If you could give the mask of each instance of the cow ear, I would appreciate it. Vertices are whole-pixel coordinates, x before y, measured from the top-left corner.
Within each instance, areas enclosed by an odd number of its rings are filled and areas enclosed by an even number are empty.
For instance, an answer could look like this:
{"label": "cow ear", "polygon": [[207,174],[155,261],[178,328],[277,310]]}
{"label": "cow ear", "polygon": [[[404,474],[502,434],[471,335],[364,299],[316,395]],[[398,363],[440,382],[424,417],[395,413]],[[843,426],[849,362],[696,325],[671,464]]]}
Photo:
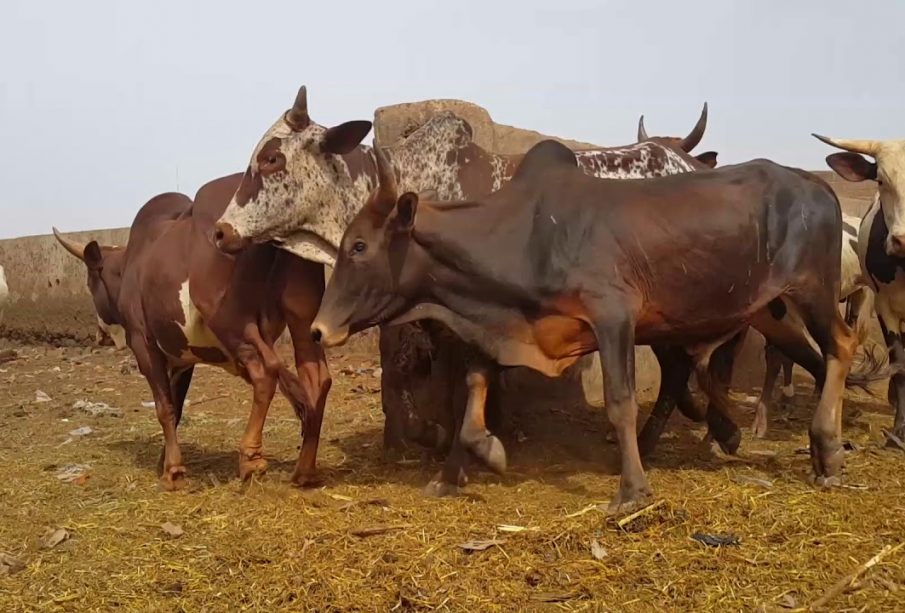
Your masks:
{"label": "cow ear", "polygon": [[84,247],[84,261],[89,271],[101,272],[103,268],[103,256],[97,241],[91,241]]}
{"label": "cow ear", "polygon": [[396,204],[395,210],[394,225],[395,229],[401,231],[409,231],[413,230],[415,217],[419,200],[418,194],[411,192],[407,192],[401,195]]}
{"label": "cow ear", "polygon": [[694,156],[697,160],[706,166],[710,168],[715,168],[717,164],[717,152],[713,151],[708,151]]}
{"label": "cow ear", "polygon": [[371,129],[372,125],[371,121],[359,120],[354,121],[350,121],[328,129],[324,134],[321,146],[322,152],[331,154],[344,155],[349,153],[357,147],[367,135]]}
{"label": "cow ear", "polygon": [[856,182],[867,180],[876,180],[877,176],[877,164],[869,161],[859,154],[851,152],[841,152],[829,155],[826,159],[827,165],[843,178],[849,181]]}

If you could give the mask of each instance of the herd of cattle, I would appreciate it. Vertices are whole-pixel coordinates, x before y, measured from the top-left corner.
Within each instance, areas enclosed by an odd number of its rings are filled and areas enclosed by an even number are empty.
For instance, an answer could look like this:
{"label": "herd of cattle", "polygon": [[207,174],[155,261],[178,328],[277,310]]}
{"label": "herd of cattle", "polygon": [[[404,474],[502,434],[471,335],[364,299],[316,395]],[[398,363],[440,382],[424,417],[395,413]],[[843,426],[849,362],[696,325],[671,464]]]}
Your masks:
{"label": "herd of cattle", "polygon": [[[323,350],[366,328],[388,325],[381,333],[384,405],[403,398],[404,410],[386,410],[387,445],[404,438],[447,451],[443,469],[426,488],[431,495],[453,494],[465,481],[469,456],[498,472],[506,469],[505,446],[487,427],[502,368],[525,366],[554,378],[587,353],[599,352],[607,413],[616,433],[621,456],[621,482],[610,508],[620,512],[644,503],[651,494],[640,459],[651,452],[673,408],[708,426],[709,435],[729,454],[739,447],[740,431],[729,415],[729,387],[736,350],[750,327],[767,338],[765,379],[753,431],[763,437],[776,379],[784,368],[788,392],[793,362],[810,372],[820,393],[809,434],[814,482],[824,485],[837,483],[842,469],[841,414],[844,386],[891,374],[889,400],[897,408],[892,436],[905,439],[905,345],[905,200],[905,143],[817,138],[841,150],[826,159],[831,168],[848,181],[876,180],[877,197],[863,219],[843,216],[834,191],[817,176],[761,159],[716,169],[717,153],[690,154],[705,133],[707,108],[686,138],[649,137],[641,120],[636,145],[573,151],[554,141],[543,141],[521,156],[496,155],[475,144],[469,124],[451,113],[440,113],[391,148],[362,146],[370,121],[350,121],[327,129],[310,119],[304,86],[293,104],[262,137],[245,172],[210,181],[192,199],[180,193],[158,194],[137,211],[126,247],[74,242],[53,229],[59,243],[85,264],[99,325],[118,345],[128,345],[150,387],[165,440],[160,469],[162,486],[173,490],[187,481],[176,432],[195,364],[217,365],[251,383],[254,404],[239,446],[239,474],[243,479],[266,470],[261,435],[270,402],[279,387],[300,418],[302,442],[292,481],[300,485],[313,481],[324,406],[332,382]],[[634,346],[651,345],[661,367],[660,391],[651,416],[638,435],[634,377]],[[850,375],[851,363],[875,309],[891,353],[890,367]],[[292,339],[296,370],[285,367],[273,346],[286,328]],[[425,399],[414,392],[415,380],[426,377],[444,390]],[[688,388],[692,373],[708,402],[702,408]],[[335,268],[326,284],[325,264]]]}

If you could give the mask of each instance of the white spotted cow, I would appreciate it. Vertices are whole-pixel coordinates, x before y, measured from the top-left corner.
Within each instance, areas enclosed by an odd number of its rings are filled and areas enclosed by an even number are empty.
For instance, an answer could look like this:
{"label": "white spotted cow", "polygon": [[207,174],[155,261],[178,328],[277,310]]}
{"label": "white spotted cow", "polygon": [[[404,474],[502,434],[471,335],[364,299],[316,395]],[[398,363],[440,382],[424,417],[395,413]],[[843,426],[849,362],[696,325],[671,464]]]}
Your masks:
{"label": "white spotted cow", "polygon": [[814,134],[816,138],[843,151],[826,156],[827,164],[844,179],[855,182],[869,180],[877,182],[877,191],[873,202],[861,221],[858,245],[858,256],[863,277],[875,294],[875,307],[886,344],[890,350],[890,366],[889,401],[895,408],[894,423],[890,438],[892,445],[905,439],[905,345],[902,340],[905,333],[905,140],[881,141],[828,138]]}

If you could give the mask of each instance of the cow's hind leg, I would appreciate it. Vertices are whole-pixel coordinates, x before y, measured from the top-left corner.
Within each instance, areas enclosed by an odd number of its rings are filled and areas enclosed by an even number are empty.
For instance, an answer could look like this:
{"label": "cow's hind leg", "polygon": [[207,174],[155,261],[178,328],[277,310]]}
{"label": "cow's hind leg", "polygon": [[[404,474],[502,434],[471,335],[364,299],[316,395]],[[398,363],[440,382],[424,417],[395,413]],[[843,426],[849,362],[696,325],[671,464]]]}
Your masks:
{"label": "cow's hind leg", "polygon": [[754,420],[752,424],[752,434],[758,438],[762,438],[766,435],[768,428],[768,417],[773,401],[773,396],[776,380],[784,366],[784,358],[779,350],[771,344],[767,343],[765,347],[765,374],[760,397],[756,406]]}
{"label": "cow's hind leg", "polygon": [[729,415],[729,392],[735,357],[738,347],[745,335],[744,331],[734,335],[727,341],[722,343],[713,350],[711,354],[703,359],[698,359],[696,365],[698,380],[708,396],[708,402],[706,418],[709,434],[720,446],[725,453],[735,454],[740,444],[741,434],[738,427]]}
{"label": "cow's hind leg", "polygon": [[[892,434],[901,441],[905,439],[905,372],[900,368],[895,368],[889,382],[888,393],[888,399],[895,412]],[[890,352],[890,362],[894,367],[905,366],[905,347],[901,333],[890,331],[881,316],[880,322],[883,335]],[[893,438],[889,437],[886,443],[888,447],[899,447]]]}
{"label": "cow's hind leg", "polygon": [[130,344],[140,371],[148,382],[155,404],[156,414],[164,435],[163,461],[160,467],[160,484],[163,489],[170,491],[184,488],[187,484],[186,470],[183,464],[177,436],[177,427],[181,411],[177,411],[172,392],[170,374],[164,355],[143,338],[138,342]]}
{"label": "cow's hind leg", "polygon": [[802,296],[815,296],[816,300],[797,303],[808,331],[822,352],[826,364],[825,375],[817,407],[809,430],[811,455],[814,481],[818,484],[827,486],[837,483],[844,461],[844,452],[841,440],[842,402],[846,376],[849,372],[857,343],[856,335],[845,323],[837,308],[835,300],[828,296],[822,296],[819,291],[801,293]]}
{"label": "cow's hind leg", "polygon": [[689,391],[689,380],[693,367],[692,361],[683,348],[679,347],[651,346],[661,367],[661,377],[660,386],[655,404],[638,437],[639,450],[642,457],[649,457],[653,452],[675,406],[679,407],[682,413],[694,421],[703,421],[706,415],[698,409]]}

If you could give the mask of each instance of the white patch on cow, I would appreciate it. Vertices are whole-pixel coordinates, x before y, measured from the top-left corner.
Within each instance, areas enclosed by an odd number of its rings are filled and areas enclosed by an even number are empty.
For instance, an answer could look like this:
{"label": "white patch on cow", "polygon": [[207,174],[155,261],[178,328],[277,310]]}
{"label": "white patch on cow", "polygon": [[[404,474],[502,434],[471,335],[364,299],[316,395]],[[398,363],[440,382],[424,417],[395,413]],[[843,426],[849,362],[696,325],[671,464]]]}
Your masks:
{"label": "white patch on cow", "polygon": [[227,359],[225,363],[216,363],[232,374],[237,374],[238,370],[225,348],[206,324],[200,312],[191,300],[189,283],[188,279],[181,285],[178,297],[184,320],[184,323],[176,322],[182,331],[187,341],[188,346],[177,358],[187,364],[204,363],[208,361],[193,353],[190,348],[211,348],[220,350]]}
{"label": "white patch on cow", "polygon": [[[841,276],[840,299],[844,299],[865,285],[858,253],[859,239],[859,230],[862,220],[857,217],[843,214],[841,261]],[[855,229],[854,233],[847,230],[845,224]]]}

